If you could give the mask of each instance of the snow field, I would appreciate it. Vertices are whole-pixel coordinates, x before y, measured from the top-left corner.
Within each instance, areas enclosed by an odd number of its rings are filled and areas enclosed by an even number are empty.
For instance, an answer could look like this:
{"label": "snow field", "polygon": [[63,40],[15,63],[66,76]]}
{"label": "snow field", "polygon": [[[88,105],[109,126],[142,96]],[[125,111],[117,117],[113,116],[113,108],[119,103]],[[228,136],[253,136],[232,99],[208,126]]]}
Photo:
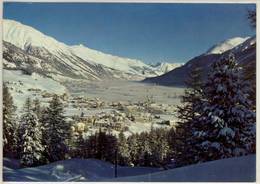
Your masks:
{"label": "snow field", "polygon": [[114,178],[114,165],[106,162],[94,159],[74,159],[55,162],[47,165],[31,168],[17,169],[17,160],[12,160],[4,157],[4,166],[3,171],[4,181],[83,181],[81,182],[92,181],[127,182],[254,182],[256,178],[256,155],[246,156],[226,159],[197,164],[164,171],[159,168],[139,167],[118,167],[118,178]]}
{"label": "snow field", "polygon": [[14,101],[14,103],[18,108],[18,110],[22,110],[20,109],[22,108],[26,98],[29,97],[34,97],[41,98],[41,96],[40,95],[36,95],[34,96],[32,91],[28,91],[28,89],[32,89],[32,88],[36,89],[40,89],[41,91],[45,91],[49,93],[53,93],[61,95],[67,91],[65,87],[59,83],[49,78],[44,77],[39,75],[39,74],[34,73],[31,75],[26,75],[21,72],[23,71],[15,70],[5,70],[4,68],[3,73],[3,81],[6,82],[10,82],[7,85],[12,96]]}

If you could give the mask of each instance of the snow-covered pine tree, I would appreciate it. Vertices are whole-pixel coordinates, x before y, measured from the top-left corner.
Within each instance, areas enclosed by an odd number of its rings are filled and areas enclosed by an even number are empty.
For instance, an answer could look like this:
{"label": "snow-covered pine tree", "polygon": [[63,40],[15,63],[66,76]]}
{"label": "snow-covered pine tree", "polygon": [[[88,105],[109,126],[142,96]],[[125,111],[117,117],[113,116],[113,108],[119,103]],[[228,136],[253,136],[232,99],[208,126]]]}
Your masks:
{"label": "snow-covered pine tree", "polygon": [[105,140],[102,144],[104,145],[104,151],[105,149],[104,156],[105,160],[110,162],[115,163],[115,159],[116,159],[115,157],[117,149],[117,138],[113,135],[111,134],[113,133],[111,133],[106,134],[105,132]]}
{"label": "snow-covered pine tree", "polygon": [[9,92],[8,88],[4,83],[3,88],[3,152],[4,156],[12,157],[16,157],[17,155],[17,126],[14,119],[14,115],[16,108],[13,103],[13,100],[11,95]]}
{"label": "snow-covered pine tree", "polygon": [[130,158],[129,156],[130,160],[130,165],[138,165],[139,156],[138,154],[139,146],[137,138],[138,138],[138,134],[134,134],[130,136],[127,139],[129,150]]}
{"label": "snow-covered pine tree", "polygon": [[30,110],[28,110],[31,105],[30,103],[30,99],[28,97],[26,100],[25,107],[27,111],[22,115],[20,124],[19,128],[20,140],[19,142],[21,147],[20,150],[21,165],[28,167],[33,166],[35,166],[41,164],[43,160],[43,154],[44,148],[42,144],[42,135],[41,126],[36,115]]}
{"label": "snow-covered pine tree", "polygon": [[97,137],[97,151],[96,158],[100,159],[101,160],[105,160],[105,156],[103,155],[105,155],[106,137],[105,132],[102,132],[100,127],[98,134],[96,131]]}
{"label": "snow-covered pine tree", "polygon": [[[39,120],[40,124],[41,122],[41,126],[42,134],[45,135],[46,135],[47,131],[46,128],[48,127],[48,123],[47,123],[49,119],[48,115],[48,111],[46,107],[45,107],[41,109],[41,114],[39,118],[38,116]],[[44,151],[43,153],[45,160],[46,163],[50,162],[49,161],[48,157],[49,157],[48,151],[47,148],[48,143],[46,142],[48,141],[47,137],[44,136],[42,140],[42,143],[44,147]]]}
{"label": "snow-covered pine tree", "polygon": [[[251,93],[249,93],[249,99],[252,100],[252,110],[256,111],[256,62],[249,62],[250,63],[246,63],[244,67],[244,78],[249,82],[252,89]],[[255,29],[256,29],[256,10],[254,9],[250,10],[248,10],[247,15],[247,17],[250,22],[252,28]],[[256,43],[252,44],[254,45],[251,45],[252,48],[256,49]],[[256,57],[253,59],[256,61]]]}
{"label": "snow-covered pine tree", "polygon": [[95,132],[95,134],[88,136],[88,138],[86,140],[86,147],[88,158],[96,158],[97,150],[97,135]]}
{"label": "snow-covered pine tree", "polygon": [[151,156],[151,161],[153,166],[160,166],[158,167],[164,166],[170,153],[170,148],[168,142],[166,131],[165,129],[161,128],[159,129],[152,129],[150,133],[149,140],[150,138],[150,147],[152,155]]}
{"label": "snow-covered pine tree", "polygon": [[159,158],[159,164],[164,167],[168,162],[169,160],[169,156],[171,151],[170,148],[168,141],[167,133],[166,130],[161,128],[161,129],[158,130],[159,135],[158,138],[158,142]]}
{"label": "snow-covered pine tree", "polygon": [[202,70],[200,67],[194,66],[194,67],[189,74],[187,79],[185,82],[187,88],[185,89],[184,94],[182,97],[182,101],[183,105],[177,107],[178,114],[177,115],[178,119],[182,120],[182,122],[186,122],[194,119],[195,117],[198,113],[197,104],[201,102],[200,101],[202,97],[202,88],[203,84],[202,79]]}
{"label": "snow-covered pine tree", "polygon": [[118,156],[119,154],[118,159],[119,165],[128,165],[129,163],[129,156],[130,158],[128,143],[127,145],[127,140],[123,132],[121,130],[118,137]]}
{"label": "snow-covered pine tree", "polygon": [[[30,99],[29,97],[25,99],[25,102],[23,106],[23,115],[27,114],[32,113],[32,104],[31,97]],[[21,159],[22,155],[23,147],[23,141],[22,139],[18,139],[17,150],[19,159]],[[23,123],[19,123],[18,128],[18,129],[17,133],[18,137],[22,137],[24,133],[23,128]],[[22,118],[21,116],[20,120],[20,122]]]}
{"label": "snow-covered pine tree", "polygon": [[32,102],[31,98],[28,97],[28,99],[27,97],[23,106],[23,109],[24,113],[28,113],[32,111],[33,109]]}
{"label": "snow-covered pine tree", "polygon": [[196,162],[202,162],[212,160],[219,159],[248,154],[255,151],[255,113],[250,109],[251,103],[248,97],[250,87],[243,81],[242,70],[238,65],[233,55],[229,55],[227,58],[223,58],[213,64],[212,70],[209,73],[207,81],[203,90],[204,94],[203,103],[198,106],[203,112],[198,119],[198,120],[193,127],[192,145],[197,153],[194,158]]}
{"label": "snow-covered pine tree", "polygon": [[70,134],[70,124],[65,121],[64,112],[62,103],[57,95],[54,95],[47,108],[43,113],[43,121],[45,139],[44,141],[46,144],[46,151],[48,156],[48,160],[51,162],[65,159],[65,157],[68,151],[67,144],[66,142]]}
{"label": "snow-covered pine tree", "polygon": [[187,165],[191,164],[195,162],[193,157],[196,153],[196,150],[192,149],[192,142],[193,142],[192,138],[194,125],[196,122],[196,118],[201,114],[201,110],[200,105],[203,94],[202,89],[203,85],[202,78],[202,71],[200,67],[194,66],[194,67],[189,74],[186,83],[187,88],[184,93],[182,97],[182,105],[177,107],[177,117],[179,120],[178,125],[176,129],[174,138],[171,143],[171,147],[175,150],[172,150],[174,154],[173,156],[177,163],[177,165]]}
{"label": "snow-covered pine tree", "polygon": [[[250,86],[252,90],[249,93],[249,98],[252,102],[251,109],[255,111],[256,109],[256,63],[250,63],[248,64],[244,66],[243,65],[244,73],[244,80],[249,83]],[[256,46],[255,44],[254,47]]]}
{"label": "snow-covered pine tree", "polygon": [[139,160],[139,165],[142,166],[152,166],[153,161],[152,158],[152,153],[150,141],[151,141],[150,134],[151,133],[145,132],[141,132],[139,136],[138,137],[138,144],[139,152],[138,150]]}
{"label": "snow-covered pine tree", "polygon": [[[165,129],[161,128],[156,129],[152,128],[150,132],[145,132],[133,134],[126,139],[122,137],[122,131],[119,136],[119,152],[120,154],[120,149],[123,149],[125,156],[129,156],[127,158],[127,165],[144,166],[150,166],[163,167],[169,160],[171,155],[171,151],[169,143],[169,131]],[[125,145],[124,144],[125,140],[127,145],[123,147],[121,144]],[[120,148],[121,146],[124,148]],[[127,149],[125,149],[126,146]]]}
{"label": "snow-covered pine tree", "polygon": [[81,132],[75,132],[72,136],[74,137],[72,138],[71,138],[73,142],[72,143],[70,151],[72,154],[73,152],[72,156],[78,158],[88,158],[87,149],[87,142],[83,137],[83,133]]}
{"label": "snow-covered pine tree", "polygon": [[39,99],[37,97],[35,100],[34,98],[32,105],[33,106],[32,109],[33,111],[37,116],[39,120],[41,116],[41,111],[42,111]]}
{"label": "snow-covered pine tree", "polygon": [[177,153],[176,146],[177,145],[179,140],[177,140],[176,133],[177,133],[176,131],[176,127],[174,126],[175,127],[171,127],[167,132],[167,139],[169,146],[170,151],[169,155],[169,159],[173,159],[176,162]]}
{"label": "snow-covered pine tree", "polygon": [[111,134],[108,134],[100,129],[99,130],[99,131],[92,135],[87,138],[84,145],[86,145],[85,147],[88,159],[89,158],[96,158],[100,160],[108,161],[114,163],[115,159],[115,151],[117,148],[117,138]]}

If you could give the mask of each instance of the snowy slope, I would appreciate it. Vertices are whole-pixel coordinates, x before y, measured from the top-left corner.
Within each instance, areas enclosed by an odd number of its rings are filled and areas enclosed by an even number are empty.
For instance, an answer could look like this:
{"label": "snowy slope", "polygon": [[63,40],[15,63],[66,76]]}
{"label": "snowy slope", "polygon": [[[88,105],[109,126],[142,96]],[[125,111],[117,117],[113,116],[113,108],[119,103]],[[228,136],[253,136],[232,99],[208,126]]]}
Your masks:
{"label": "snowy slope", "polygon": [[97,51],[86,47],[82,45],[73,46],[69,46],[61,42],[59,42],[53,38],[45,35],[44,34],[29,26],[24,25],[18,22],[11,20],[4,20],[3,38],[6,41],[13,44],[18,47],[25,50],[31,46],[42,47],[55,54],[59,54],[61,52],[70,55],[75,54],[83,59],[87,60],[92,64],[101,64],[106,66],[112,68],[120,70],[127,72],[134,72],[134,69],[130,67],[144,67],[149,68],[149,66],[145,64],[138,60],[133,60],[131,59],[114,56]]}
{"label": "snowy slope", "polygon": [[[74,159],[55,162],[47,165],[37,167],[29,168],[17,169],[17,160],[12,160],[4,157],[4,170],[3,168],[4,181],[96,181],[103,180],[109,178],[114,178],[114,165],[106,162],[94,159]],[[118,166],[118,177],[132,176],[150,173],[155,172],[160,170],[158,168],[138,167],[122,167]]]}
{"label": "snowy slope", "polygon": [[109,180],[110,181],[115,181],[120,182],[118,181],[137,182],[252,182],[256,180],[256,155],[251,155],[249,156],[239,157],[208,162],[174,169],[150,174],[137,176],[120,178]]}
{"label": "snowy slope", "polygon": [[99,51],[94,50],[84,46],[85,45],[79,44],[81,45],[76,45],[70,47],[74,54],[86,60],[90,60],[94,62],[95,63],[104,65],[104,66],[129,73],[134,73],[141,74],[141,72],[146,71],[144,70],[151,71],[152,71],[152,68],[148,65],[144,64],[142,61],[115,56],[103,53]]}
{"label": "snowy slope", "polygon": [[20,48],[25,50],[30,46],[43,47],[48,50],[54,53],[62,52],[67,54],[71,54],[69,47],[68,47],[63,43],[59,42],[53,38],[45,35],[37,30],[29,26],[25,25],[22,24],[16,21],[6,19],[4,20],[3,21],[3,40],[7,42],[11,43]]}
{"label": "snowy slope", "polygon": [[[222,57],[225,57],[231,53],[234,53],[237,61],[239,65],[244,67],[245,68],[250,65],[255,66],[256,62],[256,37],[254,36],[245,40],[245,41],[231,49],[224,52],[220,54],[215,54],[220,52],[220,50],[214,54],[210,53],[211,52],[205,53],[204,53],[190,60],[182,66],[176,68],[171,71],[160,76],[153,77],[144,79],[144,82],[151,83],[155,83],[159,85],[172,86],[185,86],[185,83],[192,68],[197,67],[201,67],[202,69],[202,74],[205,79],[211,67],[211,64],[218,60]],[[226,48],[221,51],[221,52],[227,49],[232,47],[226,47]],[[239,41],[235,42],[237,40],[235,39],[234,43],[239,43]],[[244,39],[240,38],[242,39],[237,39],[241,41]],[[253,68],[257,68],[255,67],[250,67]],[[254,72],[256,71],[251,71]]]}
{"label": "snowy slope", "polygon": [[222,42],[215,45],[209,49],[206,53],[207,54],[220,54],[224,53],[224,52],[234,48],[240,44],[244,42],[251,37],[244,37],[246,38],[238,37],[233,37],[235,38],[228,39]]}
{"label": "snowy slope", "polygon": [[[19,70],[20,64],[26,65],[34,70],[36,69],[41,70],[41,72],[56,79],[60,79],[62,75],[63,76],[76,79],[78,78],[80,79],[99,80],[103,77],[108,78],[106,77],[113,76],[103,68],[94,64],[89,61],[84,60],[78,57],[71,51],[70,47],[63,43],[59,42],[53,38],[45,35],[33,28],[12,20],[4,20],[3,23],[4,57],[8,62],[15,63]],[[35,64],[35,60],[40,60],[36,66]]]}
{"label": "snowy slope", "polygon": [[60,95],[66,93],[67,91],[65,87],[59,83],[55,81],[50,78],[44,77],[36,73],[34,73],[31,75],[26,75],[21,72],[23,71],[15,70],[3,70],[3,80],[7,85],[12,96],[14,101],[14,103],[18,108],[18,112],[22,108],[26,98],[30,96],[31,97],[35,97],[40,98],[40,94],[39,96],[35,96],[31,93],[34,93],[29,89],[38,89],[43,92],[45,91],[49,93],[54,93]]}
{"label": "snowy slope", "polygon": [[17,160],[12,160],[4,157],[3,177],[5,181],[83,181],[107,181],[111,182],[115,181],[134,182],[189,182],[232,182],[230,181],[243,182],[245,181],[250,182],[255,181],[256,175],[256,156],[254,155],[247,156],[227,159],[208,162],[164,171],[158,168],[140,167],[118,167],[118,178],[114,178],[114,165],[106,162],[94,159],[74,159],[55,162],[47,165],[31,168],[18,169],[18,164]]}
{"label": "snowy slope", "polygon": [[238,45],[234,48],[233,47],[232,52],[241,52],[245,51],[251,47],[255,45],[256,45],[256,36],[254,36],[252,37],[247,39],[242,43]]}
{"label": "snowy slope", "polygon": [[[82,45],[73,46],[69,46],[50,37],[29,26],[24,25],[16,21],[10,20],[3,20],[3,40],[6,42],[11,44],[19,48],[27,53],[36,57],[45,59],[46,62],[50,62],[48,69],[65,75],[69,72],[71,78],[76,78],[99,79],[112,77],[115,78],[132,79],[133,75],[142,78],[152,76],[156,76],[157,74],[152,67],[139,60],[124,58],[103,53],[89,48]],[[39,65],[37,66],[41,67],[43,66]]]}

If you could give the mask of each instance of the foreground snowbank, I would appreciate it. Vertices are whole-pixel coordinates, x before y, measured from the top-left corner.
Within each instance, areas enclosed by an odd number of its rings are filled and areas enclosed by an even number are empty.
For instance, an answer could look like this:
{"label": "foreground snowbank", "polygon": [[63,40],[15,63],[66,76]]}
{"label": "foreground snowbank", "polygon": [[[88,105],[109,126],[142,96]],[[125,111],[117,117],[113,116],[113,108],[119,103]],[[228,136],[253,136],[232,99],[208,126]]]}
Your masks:
{"label": "foreground snowbank", "polygon": [[130,177],[125,177],[121,178],[113,179],[113,181],[118,181],[141,182],[139,181],[146,182],[252,182],[256,180],[256,156],[254,155],[247,156],[234,158],[220,160],[199,164],[174,169],[145,175]]}
{"label": "foreground snowbank", "polygon": [[[17,161],[4,158],[4,162],[3,175],[4,181],[95,181],[107,179],[110,179],[114,177],[114,165],[106,162],[94,159],[75,159],[60,161],[46,165],[32,168],[12,169],[13,168],[17,168]],[[138,167],[118,167],[118,176],[121,177],[140,175],[158,171],[160,170],[158,168]],[[12,162],[16,166],[14,167],[12,166]]]}
{"label": "foreground snowbank", "polygon": [[220,160],[173,169],[172,170],[162,171],[158,168],[138,167],[118,167],[118,178],[114,178],[114,167],[112,164],[102,161],[94,159],[75,159],[60,161],[46,165],[32,168],[17,169],[17,161],[4,158],[4,164],[3,175],[4,181],[123,181],[136,182],[140,181],[147,182],[199,182],[211,181],[218,182],[232,182],[230,181],[243,182],[245,181],[250,182],[255,181],[256,175],[256,155],[251,155],[249,156]]}

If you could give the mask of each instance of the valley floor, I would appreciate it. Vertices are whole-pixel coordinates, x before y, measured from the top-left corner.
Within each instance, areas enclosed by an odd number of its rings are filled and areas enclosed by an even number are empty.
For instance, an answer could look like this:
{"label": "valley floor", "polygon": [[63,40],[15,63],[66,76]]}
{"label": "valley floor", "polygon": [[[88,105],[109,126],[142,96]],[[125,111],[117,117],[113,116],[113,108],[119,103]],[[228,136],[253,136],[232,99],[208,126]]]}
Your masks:
{"label": "valley floor", "polygon": [[23,114],[23,106],[26,98],[39,99],[43,107],[46,107],[54,94],[60,95],[64,106],[65,115],[68,122],[73,120],[74,127],[78,127],[74,123],[84,123],[84,135],[94,134],[101,126],[103,131],[111,130],[116,135],[122,130],[126,136],[144,131],[150,131],[151,127],[158,128],[169,128],[173,126],[176,121],[175,111],[176,106],[180,104],[180,96],[183,95],[184,88],[159,86],[155,85],[138,82],[118,80],[100,81],[92,81],[81,80],[75,81],[69,80],[61,84],[49,78],[43,77],[34,73],[31,75],[26,75],[17,70],[4,70],[4,80],[9,88],[10,92],[13,97],[14,103],[17,107],[17,115]]}
{"label": "valley floor", "polygon": [[[83,112],[85,117],[89,120],[97,119],[98,126],[88,126],[88,133],[90,134],[98,130],[100,124],[118,123],[122,127],[118,129],[112,128],[113,134],[118,134],[120,129],[126,127],[125,135],[129,135],[133,133],[139,133],[143,131],[150,131],[151,127],[158,128],[170,128],[176,120],[175,111],[177,105],[180,105],[180,96],[183,95],[184,88],[158,86],[139,82],[115,80],[108,81],[97,81],[93,82],[85,81],[71,83],[69,82],[64,84],[69,92],[70,96],[68,101],[68,105],[66,109],[66,117],[80,116]],[[110,119],[114,117],[123,118],[122,120],[110,122]],[[130,116],[134,117],[134,120],[130,121]],[[108,116],[109,118],[103,118],[99,116]],[[164,124],[168,121],[168,125]]]}
{"label": "valley floor", "polygon": [[172,105],[178,105],[180,102],[179,96],[183,94],[184,88],[178,87],[170,87],[162,86],[146,83],[130,81],[118,80],[109,80],[107,81],[99,81],[91,82],[87,81],[77,82],[69,82],[65,83],[65,85],[71,94],[75,96],[85,96],[89,98],[99,98],[107,102],[124,101],[129,101],[133,102],[144,101],[148,95],[149,96],[152,97],[156,103],[160,103]]}
{"label": "valley floor", "polygon": [[4,181],[111,181],[148,182],[206,182],[204,181],[213,182],[253,182],[256,178],[256,155],[250,155],[247,156],[214,161],[179,168],[163,171],[159,168],[137,167],[118,167],[118,178],[114,178],[114,167],[112,164],[102,161],[94,159],[74,159],[55,162],[47,165],[36,167],[19,169],[19,164],[17,160],[12,160],[4,157],[3,175]]}

